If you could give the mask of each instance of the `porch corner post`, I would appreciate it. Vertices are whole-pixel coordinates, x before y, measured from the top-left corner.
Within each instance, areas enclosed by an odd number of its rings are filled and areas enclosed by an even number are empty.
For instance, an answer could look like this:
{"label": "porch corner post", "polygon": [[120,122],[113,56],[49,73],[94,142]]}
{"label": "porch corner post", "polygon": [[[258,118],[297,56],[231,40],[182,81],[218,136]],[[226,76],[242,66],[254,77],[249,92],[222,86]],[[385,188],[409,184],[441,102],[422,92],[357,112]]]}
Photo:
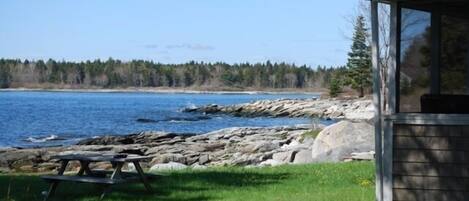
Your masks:
{"label": "porch corner post", "polygon": [[373,84],[373,99],[374,111],[375,145],[375,162],[376,166],[375,175],[376,180],[375,185],[375,201],[383,201],[382,190],[383,185],[382,180],[383,175],[382,168],[382,128],[381,121],[382,123],[381,114],[381,87],[380,85],[381,81],[379,61],[379,32],[378,9],[378,2],[375,0],[371,0],[371,19],[372,41],[371,45],[372,53]]}
{"label": "porch corner post", "polygon": [[398,109],[397,98],[397,89],[398,79],[399,75],[397,74],[399,58],[399,53],[398,46],[399,48],[399,43],[398,39],[400,34],[400,10],[397,2],[394,1],[390,3],[390,29],[389,36],[390,34],[389,57],[390,57],[387,72],[388,79],[388,83],[387,90],[388,88],[387,100],[388,104],[385,106],[386,110],[386,115],[391,115],[395,114]]}
{"label": "porch corner post", "polygon": [[[400,31],[401,15],[400,6],[397,1],[390,1],[390,42],[389,51],[390,61],[387,74],[388,78],[387,88],[388,92],[387,97],[386,115],[395,115],[398,110],[399,101],[398,96],[399,76],[398,72],[400,59],[399,60],[400,54]],[[382,170],[383,174],[382,181],[382,189],[383,201],[393,201],[393,121],[385,118],[383,128],[383,156]]]}

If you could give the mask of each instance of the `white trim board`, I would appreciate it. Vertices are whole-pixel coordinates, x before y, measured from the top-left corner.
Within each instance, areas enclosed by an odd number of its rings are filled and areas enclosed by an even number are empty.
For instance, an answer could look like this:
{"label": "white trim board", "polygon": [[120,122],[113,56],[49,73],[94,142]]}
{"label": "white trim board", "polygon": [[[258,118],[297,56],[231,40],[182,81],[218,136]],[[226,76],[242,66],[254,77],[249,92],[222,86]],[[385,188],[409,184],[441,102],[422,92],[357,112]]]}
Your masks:
{"label": "white trim board", "polygon": [[383,118],[386,121],[391,121],[396,124],[403,124],[426,125],[469,125],[469,114],[435,114],[413,113],[400,113],[392,115],[384,115]]}

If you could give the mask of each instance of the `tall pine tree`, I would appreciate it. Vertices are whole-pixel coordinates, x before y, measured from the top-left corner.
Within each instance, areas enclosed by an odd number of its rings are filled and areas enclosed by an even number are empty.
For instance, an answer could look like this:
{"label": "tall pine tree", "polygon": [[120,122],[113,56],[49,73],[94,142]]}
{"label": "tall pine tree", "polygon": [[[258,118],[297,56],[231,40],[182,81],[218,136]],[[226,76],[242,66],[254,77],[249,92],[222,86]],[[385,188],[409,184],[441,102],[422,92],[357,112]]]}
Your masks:
{"label": "tall pine tree", "polygon": [[370,87],[372,83],[371,80],[371,49],[367,41],[368,35],[368,31],[365,25],[365,18],[362,16],[358,16],[354,28],[355,32],[353,36],[353,42],[351,48],[351,50],[348,54],[348,63],[347,63],[349,83],[353,89],[355,89],[359,92],[359,96],[363,98],[366,89]]}

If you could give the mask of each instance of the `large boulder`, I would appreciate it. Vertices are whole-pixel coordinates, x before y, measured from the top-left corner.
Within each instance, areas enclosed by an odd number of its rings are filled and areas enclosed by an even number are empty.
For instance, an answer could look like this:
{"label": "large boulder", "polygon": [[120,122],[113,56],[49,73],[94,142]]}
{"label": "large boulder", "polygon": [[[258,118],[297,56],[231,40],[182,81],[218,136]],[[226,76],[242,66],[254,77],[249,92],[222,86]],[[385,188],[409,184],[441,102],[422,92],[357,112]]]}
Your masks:
{"label": "large boulder", "polygon": [[312,147],[312,160],[315,162],[338,162],[343,160],[348,157],[350,157],[353,152],[366,152],[374,150],[374,137],[373,126],[364,122],[341,121],[341,122],[329,126],[320,132]]}
{"label": "large boulder", "polygon": [[305,164],[312,163],[313,161],[312,154],[311,150],[301,150],[295,155],[293,163],[296,164]]}

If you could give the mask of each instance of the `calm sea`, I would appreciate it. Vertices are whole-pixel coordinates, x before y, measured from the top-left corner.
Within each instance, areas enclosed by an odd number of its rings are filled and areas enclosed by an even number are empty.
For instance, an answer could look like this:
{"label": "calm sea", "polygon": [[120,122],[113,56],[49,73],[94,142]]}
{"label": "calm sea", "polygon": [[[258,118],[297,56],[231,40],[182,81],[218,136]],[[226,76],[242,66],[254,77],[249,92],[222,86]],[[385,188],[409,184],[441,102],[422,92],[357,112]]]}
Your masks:
{"label": "calm sea", "polygon": [[[104,135],[121,135],[135,133],[142,131],[163,131],[181,133],[204,133],[215,130],[229,127],[252,126],[274,126],[310,123],[310,119],[300,118],[250,118],[234,117],[226,115],[212,115],[204,116],[200,114],[184,113],[180,111],[184,108],[208,104],[229,104],[244,103],[264,99],[295,98],[312,98],[316,95],[296,94],[258,94],[254,95],[242,94],[185,94],[137,93],[95,93],[73,92],[0,92],[0,147],[19,146],[25,147],[34,146],[45,146],[73,144],[81,139]],[[137,119],[151,120],[155,122],[141,122]]]}

